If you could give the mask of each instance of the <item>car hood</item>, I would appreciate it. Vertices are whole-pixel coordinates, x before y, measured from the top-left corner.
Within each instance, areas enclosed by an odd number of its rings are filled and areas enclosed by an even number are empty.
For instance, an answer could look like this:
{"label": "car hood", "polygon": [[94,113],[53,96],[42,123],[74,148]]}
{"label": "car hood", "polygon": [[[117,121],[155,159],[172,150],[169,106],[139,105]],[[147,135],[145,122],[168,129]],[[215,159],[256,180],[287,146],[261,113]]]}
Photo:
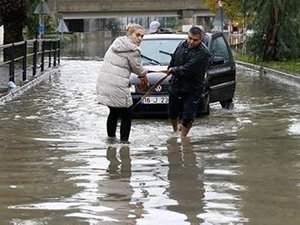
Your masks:
{"label": "car hood", "polygon": [[[158,80],[167,75],[164,73],[160,72],[159,71],[167,69],[167,66],[162,66],[155,65],[151,66],[144,66],[149,70],[154,71],[158,71],[158,72],[152,72],[147,74],[148,82],[149,80],[150,85],[155,84]],[[131,73],[130,80],[132,84],[138,84],[139,82],[138,76],[134,73]],[[171,76],[170,76],[166,78],[163,83],[167,83]]]}

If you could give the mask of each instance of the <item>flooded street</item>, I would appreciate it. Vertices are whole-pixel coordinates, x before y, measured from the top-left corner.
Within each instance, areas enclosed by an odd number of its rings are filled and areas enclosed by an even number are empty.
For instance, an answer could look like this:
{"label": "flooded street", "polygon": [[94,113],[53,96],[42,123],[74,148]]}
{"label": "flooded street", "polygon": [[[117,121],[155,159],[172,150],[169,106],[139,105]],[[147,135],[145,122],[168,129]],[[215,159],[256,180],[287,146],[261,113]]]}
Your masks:
{"label": "flooded street", "polygon": [[169,122],[165,119],[133,119],[130,145],[112,144],[106,140],[106,118],[108,111],[106,107],[97,104],[95,90],[97,74],[100,65],[100,61],[62,60],[60,69],[50,80],[27,92],[18,99],[0,106],[0,225],[38,225],[42,224],[61,225],[108,225],[121,224],[154,225],[158,224],[169,225],[235,225],[239,224],[264,225],[296,225],[300,224],[300,88],[287,85],[261,76],[257,73],[239,68],[237,76],[237,89],[234,109],[230,111],[221,109],[219,104],[212,104],[210,116],[197,119],[190,133],[190,140],[184,141],[172,134]]}

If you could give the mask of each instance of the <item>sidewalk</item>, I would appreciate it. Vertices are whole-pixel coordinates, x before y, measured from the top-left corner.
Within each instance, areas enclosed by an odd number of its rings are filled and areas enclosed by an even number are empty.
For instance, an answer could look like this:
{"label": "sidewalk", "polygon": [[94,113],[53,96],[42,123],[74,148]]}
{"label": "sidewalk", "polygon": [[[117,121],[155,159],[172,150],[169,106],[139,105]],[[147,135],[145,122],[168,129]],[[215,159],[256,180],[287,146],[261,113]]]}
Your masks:
{"label": "sidewalk", "polygon": [[7,86],[9,79],[9,71],[8,67],[6,67],[2,66],[1,68],[0,66],[0,96],[3,92],[7,91]]}
{"label": "sidewalk", "polygon": [[300,76],[279,71],[265,67],[249,63],[240,61],[235,61],[237,65],[243,66],[251,69],[259,71],[261,75],[265,75],[284,82],[291,85],[298,86],[300,87]]}
{"label": "sidewalk", "polygon": [[[41,74],[40,69],[41,68],[37,68],[35,77],[34,75],[33,77],[33,71],[31,66],[27,68],[26,76],[26,80],[24,82],[22,77],[23,77],[21,65],[15,65],[15,69],[14,82],[16,85],[17,86],[22,86],[29,82],[33,79]],[[0,66],[0,96],[2,96],[8,92],[9,72],[9,65],[2,65],[4,66]],[[45,70],[44,72],[50,69],[51,71],[52,67],[48,69],[48,66],[45,66]]]}
{"label": "sidewalk", "polygon": [[[9,73],[9,65],[5,65],[0,67],[0,96],[4,94],[8,91]],[[34,78],[32,74],[32,69],[27,69],[26,79],[24,82],[22,79],[23,74],[22,73],[22,69],[17,66],[16,67],[15,75],[14,80],[14,82],[17,86],[21,86],[25,84]],[[39,70],[37,70],[37,72],[36,76],[38,76],[40,74]]]}
{"label": "sidewalk", "polygon": [[37,70],[37,74],[34,76],[32,76],[32,71],[30,68],[27,72],[27,79],[24,81],[22,81],[22,73],[16,74],[15,77],[15,83],[17,86],[15,89],[9,92],[8,90],[8,86],[9,76],[8,68],[2,67],[0,67],[0,105],[13,99],[21,95],[26,91],[47,79],[50,79],[51,75],[52,75],[57,72],[58,66],[54,67],[48,68],[41,73],[40,70]]}

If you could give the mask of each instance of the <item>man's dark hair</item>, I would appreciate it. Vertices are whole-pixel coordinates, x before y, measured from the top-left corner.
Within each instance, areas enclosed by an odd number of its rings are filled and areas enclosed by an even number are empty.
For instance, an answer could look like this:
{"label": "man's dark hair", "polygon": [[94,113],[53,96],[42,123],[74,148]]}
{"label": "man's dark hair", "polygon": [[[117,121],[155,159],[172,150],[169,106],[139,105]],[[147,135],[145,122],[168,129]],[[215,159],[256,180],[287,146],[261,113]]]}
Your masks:
{"label": "man's dark hair", "polygon": [[204,33],[199,27],[194,26],[190,28],[189,32],[192,34],[196,35],[200,35],[201,37],[205,34]]}

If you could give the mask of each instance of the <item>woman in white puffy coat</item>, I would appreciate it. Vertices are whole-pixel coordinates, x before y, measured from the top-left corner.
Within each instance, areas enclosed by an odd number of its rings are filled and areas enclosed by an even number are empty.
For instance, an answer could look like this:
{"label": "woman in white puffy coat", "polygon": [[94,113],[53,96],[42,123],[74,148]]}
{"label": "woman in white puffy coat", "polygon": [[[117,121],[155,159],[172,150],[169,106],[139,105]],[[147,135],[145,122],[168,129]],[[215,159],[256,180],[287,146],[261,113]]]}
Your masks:
{"label": "woman in white puffy coat", "polygon": [[126,28],[126,36],[122,36],[115,39],[104,56],[104,60],[97,80],[97,94],[99,103],[103,105],[108,106],[110,111],[107,120],[107,134],[109,138],[115,138],[118,119],[121,118],[120,135],[121,142],[128,142],[131,128],[131,107],[133,103],[130,88],[130,81],[129,79],[131,72],[135,73],[141,77],[145,77],[148,71],[145,67],[142,66],[141,59],[141,55],[139,47],[140,44],[144,35],[145,29],[138,24],[129,24]]}

